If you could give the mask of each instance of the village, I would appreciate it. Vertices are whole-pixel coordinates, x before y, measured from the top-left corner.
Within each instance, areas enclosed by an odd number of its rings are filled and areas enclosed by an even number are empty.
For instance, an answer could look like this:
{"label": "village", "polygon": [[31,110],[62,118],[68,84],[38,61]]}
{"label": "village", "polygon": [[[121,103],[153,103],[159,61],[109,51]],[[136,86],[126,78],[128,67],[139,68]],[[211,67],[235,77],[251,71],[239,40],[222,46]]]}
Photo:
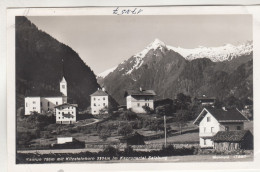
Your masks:
{"label": "village", "polygon": [[[252,154],[253,147],[252,122],[246,114],[252,106],[252,103],[245,106],[243,112],[235,108],[229,109],[225,107],[215,107],[217,98],[202,96],[196,100],[200,107],[195,114],[195,118],[190,115],[186,115],[187,111],[184,111],[176,117],[171,116],[170,106],[174,101],[170,99],[156,100],[156,94],[154,90],[146,90],[141,87],[137,90],[126,90],[123,96],[126,100],[126,105],[122,105],[115,107],[111,107],[111,97],[105,88],[98,88],[94,93],[90,95],[91,105],[87,112],[78,112],[78,104],[68,103],[68,85],[64,75],[60,81],[60,94],[56,95],[50,95],[49,97],[37,95],[28,96],[24,98],[24,116],[21,120],[34,116],[50,116],[56,119],[46,126],[42,126],[41,131],[38,131],[38,136],[32,137],[26,141],[22,141],[24,137],[19,141],[18,153],[31,153],[36,152],[49,153],[48,149],[53,153],[59,153],[66,148],[66,152],[75,153],[85,151],[95,152],[103,150],[108,146],[116,147],[120,150],[124,150],[130,146],[136,151],[158,150],[164,147],[171,146],[175,149],[180,148],[190,148],[195,149],[202,154],[208,154],[216,155],[216,153],[229,154]],[[185,99],[185,95],[179,94],[180,99]]]}

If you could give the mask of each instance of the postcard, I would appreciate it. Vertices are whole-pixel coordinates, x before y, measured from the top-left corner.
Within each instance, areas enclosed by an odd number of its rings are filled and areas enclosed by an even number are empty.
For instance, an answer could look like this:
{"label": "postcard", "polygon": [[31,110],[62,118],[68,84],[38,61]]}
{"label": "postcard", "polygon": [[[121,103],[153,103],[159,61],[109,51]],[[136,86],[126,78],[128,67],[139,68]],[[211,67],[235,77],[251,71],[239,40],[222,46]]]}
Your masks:
{"label": "postcard", "polygon": [[260,19],[259,6],[180,6],[178,7],[134,7],[44,8],[8,9],[7,31],[8,51],[7,93],[8,105],[8,162],[10,171],[36,170],[41,171],[51,170],[58,171],[83,171],[87,168],[92,170],[103,169],[131,170],[188,169],[200,170],[205,169],[245,169],[249,166],[257,168],[258,147],[257,124],[259,108],[257,104],[259,98],[258,85],[259,73],[257,69],[260,39],[259,23]]}

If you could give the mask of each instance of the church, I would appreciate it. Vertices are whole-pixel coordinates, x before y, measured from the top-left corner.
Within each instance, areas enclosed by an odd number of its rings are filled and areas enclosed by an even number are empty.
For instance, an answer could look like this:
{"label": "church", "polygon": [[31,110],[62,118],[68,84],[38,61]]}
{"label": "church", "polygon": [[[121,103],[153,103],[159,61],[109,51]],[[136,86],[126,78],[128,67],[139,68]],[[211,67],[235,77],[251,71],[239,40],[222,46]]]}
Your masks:
{"label": "church", "polygon": [[33,94],[26,97],[25,98],[25,115],[30,115],[35,112],[40,113],[46,113],[50,112],[54,113],[55,111],[55,107],[59,105],[61,105],[67,103],[67,83],[64,76],[60,82],[60,93],[56,94],[48,95],[33,95]]}

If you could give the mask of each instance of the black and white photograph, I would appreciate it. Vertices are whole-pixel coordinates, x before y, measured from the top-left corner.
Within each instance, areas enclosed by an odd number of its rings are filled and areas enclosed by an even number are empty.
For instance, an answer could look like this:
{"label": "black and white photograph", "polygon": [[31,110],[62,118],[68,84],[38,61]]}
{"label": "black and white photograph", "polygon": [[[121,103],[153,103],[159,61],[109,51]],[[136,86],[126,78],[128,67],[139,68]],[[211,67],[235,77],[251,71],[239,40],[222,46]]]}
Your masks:
{"label": "black and white photograph", "polygon": [[138,7],[112,7],[110,15],[16,15],[14,27],[15,33],[15,126],[15,164],[59,164],[74,163],[78,164],[139,163],[230,162],[254,162],[254,115],[253,66],[254,60],[253,14],[194,14],[144,15],[146,10]]}

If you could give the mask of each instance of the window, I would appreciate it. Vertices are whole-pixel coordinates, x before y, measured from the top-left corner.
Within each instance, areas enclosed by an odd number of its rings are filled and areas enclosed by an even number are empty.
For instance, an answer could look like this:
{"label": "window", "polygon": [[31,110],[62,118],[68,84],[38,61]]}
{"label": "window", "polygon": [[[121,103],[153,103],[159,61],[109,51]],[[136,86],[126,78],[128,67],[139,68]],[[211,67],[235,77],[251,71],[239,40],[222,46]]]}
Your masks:
{"label": "window", "polygon": [[207,122],[210,122],[211,118],[209,117],[207,117]]}
{"label": "window", "polygon": [[26,107],[28,107],[28,104],[26,102]]}
{"label": "window", "polygon": [[47,103],[48,107],[50,106],[50,102]]}
{"label": "window", "polygon": [[48,110],[49,112],[49,107]]}
{"label": "window", "polygon": [[105,106],[105,103],[103,103],[103,106]]}
{"label": "window", "polygon": [[145,106],[147,106],[147,103],[145,103]]}
{"label": "window", "polygon": [[96,98],[93,98],[93,100],[96,100]]}
{"label": "window", "polygon": [[214,131],[214,127],[211,127],[211,133],[215,132]]}
{"label": "window", "polygon": [[34,104],[37,102],[33,101],[33,105]]}
{"label": "window", "polygon": [[229,126],[225,126],[225,131],[229,131]]}
{"label": "window", "polygon": [[60,114],[60,112],[57,113]]}
{"label": "window", "polygon": [[40,104],[42,108],[42,101]]}
{"label": "window", "polygon": [[137,103],[137,106],[140,107],[140,103]]}
{"label": "window", "polygon": [[58,105],[58,102],[56,102],[56,105]]}
{"label": "window", "polygon": [[204,127],[204,133],[206,133],[206,127]]}
{"label": "window", "polygon": [[237,130],[241,130],[241,126],[237,126]]}
{"label": "window", "polygon": [[102,99],[105,100],[105,97]]}
{"label": "window", "polygon": [[36,109],[36,107],[33,107],[33,109]]}
{"label": "window", "polygon": [[94,103],[94,106],[96,106],[96,103]]}
{"label": "window", "polygon": [[59,118],[60,120],[60,117]]}
{"label": "window", "polygon": [[62,88],[65,89],[65,85],[62,85]]}
{"label": "window", "polygon": [[204,145],[206,145],[206,139],[204,139]]}
{"label": "window", "polygon": [[93,112],[96,113],[96,111]]}

